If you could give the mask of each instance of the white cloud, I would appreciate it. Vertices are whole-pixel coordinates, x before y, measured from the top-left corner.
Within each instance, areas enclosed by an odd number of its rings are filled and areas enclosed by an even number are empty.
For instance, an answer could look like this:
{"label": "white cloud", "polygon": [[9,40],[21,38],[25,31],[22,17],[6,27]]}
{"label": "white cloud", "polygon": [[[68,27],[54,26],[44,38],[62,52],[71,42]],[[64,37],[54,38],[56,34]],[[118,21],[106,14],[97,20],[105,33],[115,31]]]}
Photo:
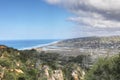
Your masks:
{"label": "white cloud", "polygon": [[77,22],[79,24],[83,24],[87,26],[95,27],[102,28],[120,28],[120,22],[113,21],[109,20],[100,19],[100,17],[98,20],[98,18],[84,17],[73,17],[69,18],[70,21]]}
{"label": "white cloud", "polygon": [[92,36],[97,36],[118,35],[120,34],[120,0],[46,0],[46,2],[53,5],[60,6],[66,9],[70,12],[74,14],[76,16],[72,16],[67,19],[68,20],[76,23],[79,28],[77,27],[74,32],[75,32],[75,36],[79,37],[78,36],[80,35],[81,37],[83,33],[83,35]]}
{"label": "white cloud", "polygon": [[70,18],[72,21],[83,24],[86,24],[93,27],[98,27],[105,28],[103,27],[113,28],[120,27],[120,14],[119,16],[120,12],[120,0],[46,0],[47,2],[51,4],[64,6],[66,8],[77,16],[77,17]]}

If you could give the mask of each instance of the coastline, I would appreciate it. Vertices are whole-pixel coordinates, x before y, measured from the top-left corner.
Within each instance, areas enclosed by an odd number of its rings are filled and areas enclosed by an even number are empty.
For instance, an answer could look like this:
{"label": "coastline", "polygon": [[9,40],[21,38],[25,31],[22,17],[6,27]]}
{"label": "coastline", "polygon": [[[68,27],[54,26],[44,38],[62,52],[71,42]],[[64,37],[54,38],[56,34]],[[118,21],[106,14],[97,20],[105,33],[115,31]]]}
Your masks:
{"label": "coastline", "polygon": [[62,40],[56,40],[58,41],[54,41],[49,43],[36,45],[36,46],[27,47],[19,49],[17,50],[25,50],[36,49],[45,47],[50,45],[55,44],[61,41]]}

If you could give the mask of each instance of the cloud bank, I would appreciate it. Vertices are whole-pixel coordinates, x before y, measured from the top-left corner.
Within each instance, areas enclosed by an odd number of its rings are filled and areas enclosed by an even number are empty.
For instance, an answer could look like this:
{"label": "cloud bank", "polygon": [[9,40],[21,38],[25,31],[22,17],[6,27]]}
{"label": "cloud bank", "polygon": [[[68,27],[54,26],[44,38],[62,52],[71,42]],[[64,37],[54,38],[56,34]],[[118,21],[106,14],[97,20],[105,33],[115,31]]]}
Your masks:
{"label": "cloud bank", "polygon": [[108,31],[110,30],[111,32],[111,30],[119,32],[120,28],[120,0],[46,0],[47,3],[54,5],[58,5],[63,7],[70,11],[72,13],[76,15],[73,17],[68,18],[68,20],[72,21],[80,25],[82,25],[95,28],[109,29]]}
{"label": "cloud bank", "polygon": [[63,6],[76,15],[76,17],[72,17],[68,19],[75,22],[82,24],[80,23],[93,27],[99,27],[104,28],[108,27],[109,28],[120,27],[120,0],[47,0],[45,1],[51,4]]}

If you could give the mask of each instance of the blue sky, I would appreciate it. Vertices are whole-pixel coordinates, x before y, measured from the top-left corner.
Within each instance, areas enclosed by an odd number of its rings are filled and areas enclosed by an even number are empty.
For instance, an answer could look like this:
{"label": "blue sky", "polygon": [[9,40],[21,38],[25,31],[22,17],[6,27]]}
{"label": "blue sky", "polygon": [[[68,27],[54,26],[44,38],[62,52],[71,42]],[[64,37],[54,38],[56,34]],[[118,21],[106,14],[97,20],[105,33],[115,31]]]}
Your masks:
{"label": "blue sky", "polygon": [[67,20],[68,17],[72,15],[72,14],[59,7],[45,3],[45,1],[39,0],[0,0],[0,38],[1,40],[16,39],[59,39],[70,38],[72,35],[73,23],[68,21]]}
{"label": "blue sky", "polygon": [[120,35],[120,0],[105,0],[107,1],[101,0],[0,0],[0,40],[6,40],[25,39],[63,39],[76,37],[95,36],[103,36]]}

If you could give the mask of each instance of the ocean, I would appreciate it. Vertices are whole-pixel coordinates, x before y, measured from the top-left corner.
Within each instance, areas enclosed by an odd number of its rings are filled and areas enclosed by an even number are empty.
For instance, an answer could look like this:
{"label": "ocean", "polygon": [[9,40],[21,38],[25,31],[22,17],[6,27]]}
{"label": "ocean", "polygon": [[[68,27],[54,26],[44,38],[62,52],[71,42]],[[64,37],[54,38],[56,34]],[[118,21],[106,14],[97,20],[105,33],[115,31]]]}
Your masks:
{"label": "ocean", "polygon": [[58,41],[59,40],[51,39],[44,39],[46,40],[42,39],[40,40],[2,40],[0,41],[0,45],[5,45],[9,47],[10,47],[21,50],[25,49],[29,49],[43,46],[53,43]]}

